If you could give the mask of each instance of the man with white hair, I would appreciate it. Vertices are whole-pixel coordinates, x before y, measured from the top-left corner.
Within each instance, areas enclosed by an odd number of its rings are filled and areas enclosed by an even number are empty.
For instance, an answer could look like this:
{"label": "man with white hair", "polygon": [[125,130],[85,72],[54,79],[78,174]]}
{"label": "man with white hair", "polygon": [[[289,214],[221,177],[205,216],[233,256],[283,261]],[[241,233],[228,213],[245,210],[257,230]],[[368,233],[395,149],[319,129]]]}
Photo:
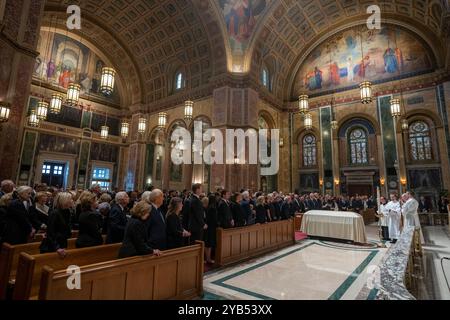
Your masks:
{"label": "man with white hair", "polygon": [[129,202],[129,198],[127,193],[122,191],[117,193],[115,197],[115,204],[111,208],[108,219],[107,226],[107,234],[106,243],[119,243],[123,241],[125,228],[128,220],[126,214],[125,209]]}
{"label": "man with white hair", "polygon": [[165,218],[160,208],[164,201],[164,196],[163,192],[159,189],[153,189],[147,197],[148,201],[152,206],[150,216],[147,221],[147,229],[148,233],[149,245],[152,249],[165,250],[167,246],[166,223]]}
{"label": "man with white hair", "polygon": [[4,195],[10,193],[14,191],[15,187],[15,185],[13,181],[11,180],[3,180],[0,185],[0,198]]}

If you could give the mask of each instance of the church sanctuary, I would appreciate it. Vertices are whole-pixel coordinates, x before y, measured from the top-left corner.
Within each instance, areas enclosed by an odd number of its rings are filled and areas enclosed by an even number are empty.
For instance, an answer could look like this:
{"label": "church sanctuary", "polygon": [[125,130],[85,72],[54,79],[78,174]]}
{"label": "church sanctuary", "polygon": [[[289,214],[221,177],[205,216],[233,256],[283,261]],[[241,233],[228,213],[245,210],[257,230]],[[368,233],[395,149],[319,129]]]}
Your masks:
{"label": "church sanctuary", "polygon": [[[417,300],[450,300],[450,0],[0,0],[0,301],[31,300],[184,300],[178,314],[214,317],[214,311],[200,304],[233,303],[237,300]],[[258,314],[271,314],[270,305],[262,301]]]}

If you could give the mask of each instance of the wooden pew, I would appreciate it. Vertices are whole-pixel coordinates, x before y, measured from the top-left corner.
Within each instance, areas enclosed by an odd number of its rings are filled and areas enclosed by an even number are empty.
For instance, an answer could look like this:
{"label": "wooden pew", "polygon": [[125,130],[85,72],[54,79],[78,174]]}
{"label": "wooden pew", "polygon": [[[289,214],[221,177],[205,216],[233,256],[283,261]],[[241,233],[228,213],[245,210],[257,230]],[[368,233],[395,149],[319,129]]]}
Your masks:
{"label": "wooden pew", "polygon": [[[7,243],[3,243],[0,254],[0,301],[6,298],[7,289],[9,285],[14,283],[20,253],[25,252],[31,255],[35,255],[40,254],[40,242],[34,242],[25,244],[17,245],[11,245]],[[75,247],[76,238],[71,238],[73,239],[68,239],[68,249],[74,249]]]}
{"label": "wooden pew", "polygon": [[[39,233],[35,234],[34,238],[29,241],[30,243],[41,242],[43,239],[45,235],[45,231],[44,233]],[[77,230],[72,230],[72,233],[71,238],[77,238],[78,236],[79,231]]]}
{"label": "wooden pew", "polygon": [[295,219],[291,219],[239,228],[225,229],[217,228],[217,243],[215,260],[218,265],[222,266],[237,262],[285,247],[295,244]]}
{"label": "wooden pew", "polygon": [[39,296],[39,300],[158,300],[173,299],[178,300],[199,297],[203,295],[204,243],[198,241],[195,245],[171,250],[164,251],[162,255],[158,257],[150,255],[120,259],[90,265],[80,266],[80,275],[81,289],[68,290],[67,285],[68,275],[65,270],[56,270],[48,266],[43,267]]}
{"label": "wooden pew", "polygon": [[56,253],[50,253],[31,255],[27,253],[20,252],[13,295],[13,300],[25,300],[31,297],[37,297],[39,290],[39,284],[43,266],[47,265],[55,270],[65,269],[71,265],[86,265],[116,259],[121,243],[116,244],[111,244],[79,249],[72,249],[66,250],[66,255],[63,259]]}
{"label": "wooden pew", "polygon": [[[20,253],[25,252],[31,255],[35,255],[40,254],[40,243],[36,242],[24,244],[18,245],[11,245],[7,243],[3,243],[0,253],[0,300],[4,300],[6,297],[8,286],[12,285],[14,284],[19,258]],[[76,238],[68,239],[68,249],[76,249]],[[104,242],[106,238],[106,235],[103,235]]]}

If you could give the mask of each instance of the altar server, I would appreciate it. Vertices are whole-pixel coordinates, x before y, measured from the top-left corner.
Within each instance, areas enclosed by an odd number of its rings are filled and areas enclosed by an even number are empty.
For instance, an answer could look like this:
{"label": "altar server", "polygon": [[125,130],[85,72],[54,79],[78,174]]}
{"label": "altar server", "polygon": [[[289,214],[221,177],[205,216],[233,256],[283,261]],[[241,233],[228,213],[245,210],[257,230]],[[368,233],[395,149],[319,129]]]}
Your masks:
{"label": "altar server", "polygon": [[380,223],[382,231],[382,236],[383,240],[389,240],[389,230],[388,225],[389,223],[388,218],[388,214],[389,210],[388,207],[388,203],[385,197],[380,197],[380,207],[378,211],[379,216],[380,220]]}
{"label": "altar server", "polygon": [[385,209],[388,222],[389,238],[391,239],[391,243],[395,243],[400,236],[401,224],[401,208],[400,203],[396,194],[390,194],[391,201],[387,204]]}

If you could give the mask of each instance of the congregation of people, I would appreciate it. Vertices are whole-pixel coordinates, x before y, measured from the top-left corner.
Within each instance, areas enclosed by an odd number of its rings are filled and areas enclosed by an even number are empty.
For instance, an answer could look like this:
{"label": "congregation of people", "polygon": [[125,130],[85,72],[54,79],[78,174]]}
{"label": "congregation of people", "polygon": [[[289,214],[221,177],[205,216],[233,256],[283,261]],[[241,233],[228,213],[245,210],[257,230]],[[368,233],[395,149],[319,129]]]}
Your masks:
{"label": "congregation of people", "polygon": [[[100,185],[95,185],[89,190],[75,190],[63,191],[40,183],[34,187],[24,186],[16,187],[11,180],[3,180],[0,189],[0,243],[21,244],[29,242],[38,233],[44,234],[40,247],[41,253],[56,252],[63,257],[66,253],[68,240],[72,234],[72,230],[78,230],[76,248],[92,247],[106,243],[122,243],[118,254],[119,258],[148,254],[161,255],[164,250],[174,249],[194,243],[198,240],[205,242],[205,262],[214,263],[213,257],[216,244],[216,233],[218,226],[225,229],[266,223],[293,218],[297,214],[312,210],[359,211],[373,208],[379,212],[385,238],[394,241],[399,238],[401,207],[396,195],[391,195],[389,203],[382,196],[380,208],[377,208],[377,201],[372,196],[336,197],[314,193],[300,195],[296,193],[291,194],[254,192],[244,189],[236,192],[220,189],[213,193],[205,194],[201,184],[194,184],[191,190],[178,191],[174,190],[164,191],[151,187],[143,193],[118,191],[102,192]],[[416,213],[421,204],[408,193],[402,196],[403,207],[414,204]],[[413,218],[406,215],[405,225],[411,224]]]}

